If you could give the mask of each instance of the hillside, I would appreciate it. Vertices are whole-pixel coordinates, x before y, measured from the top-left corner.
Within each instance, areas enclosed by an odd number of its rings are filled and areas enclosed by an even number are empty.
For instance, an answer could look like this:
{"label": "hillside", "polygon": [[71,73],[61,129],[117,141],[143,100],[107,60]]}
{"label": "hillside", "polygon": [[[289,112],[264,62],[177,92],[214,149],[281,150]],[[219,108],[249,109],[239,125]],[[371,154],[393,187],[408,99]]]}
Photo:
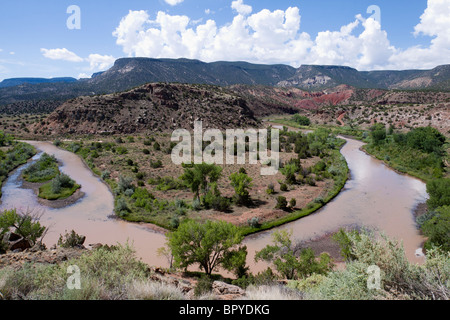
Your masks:
{"label": "hillside", "polygon": [[100,134],[104,133],[121,134],[150,131],[162,131],[175,128],[193,129],[194,120],[202,120],[204,128],[238,128],[253,127],[260,123],[256,119],[246,100],[223,88],[200,85],[174,84],[160,84],[154,83],[141,86],[127,92],[91,97],[80,97],[68,101],[56,109],[48,118],[44,127],[40,124],[36,124],[30,129],[48,134],[63,134],[67,133],[86,134]]}
{"label": "hillside", "polygon": [[16,78],[6,79],[1,82],[0,83],[0,88],[12,87],[21,85],[26,84],[31,84],[52,83],[70,83],[78,81],[74,78],[66,77],[62,77],[64,78],[53,78],[49,79],[41,78]]}
{"label": "hillside", "polygon": [[81,96],[114,93],[128,90],[147,83],[158,82],[216,85],[221,86],[244,85],[258,85],[274,87],[295,88],[310,91],[321,91],[343,85],[365,89],[387,89],[450,91],[450,65],[439,66],[431,70],[381,71],[360,71],[346,66],[328,66],[302,65],[298,69],[285,65],[271,65],[253,64],[245,62],[218,62],[206,63],[198,60],[178,59],[123,58],[117,60],[112,68],[103,72],[96,73],[89,79],[82,79],[74,81],[70,78],[30,80],[18,79],[4,80],[0,86],[0,106],[21,101],[40,100],[55,100],[62,101]]}
{"label": "hillside", "polygon": [[296,87],[307,90],[321,90],[334,87],[340,85],[347,85],[359,88],[386,89],[423,89],[448,91],[450,88],[449,84],[450,74],[450,65],[439,66],[431,70],[380,71],[364,71],[362,72],[352,68],[343,66],[325,66],[303,65],[296,72],[294,76],[278,83],[278,86],[285,87]]}

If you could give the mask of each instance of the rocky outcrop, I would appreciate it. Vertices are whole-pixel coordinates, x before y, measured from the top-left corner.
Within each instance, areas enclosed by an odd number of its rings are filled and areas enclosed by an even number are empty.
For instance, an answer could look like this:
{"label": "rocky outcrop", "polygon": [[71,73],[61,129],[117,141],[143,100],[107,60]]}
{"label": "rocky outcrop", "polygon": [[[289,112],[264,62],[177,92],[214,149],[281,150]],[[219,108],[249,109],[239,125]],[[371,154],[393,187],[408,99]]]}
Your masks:
{"label": "rocky outcrop", "polygon": [[17,234],[12,232],[9,232],[4,235],[3,240],[4,245],[5,243],[6,249],[7,251],[20,252],[29,249],[33,246],[33,243],[27,239],[24,238]]}
{"label": "rocky outcrop", "polygon": [[0,268],[4,267],[9,266],[13,268],[19,268],[28,263],[56,264],[81,256],[87,249],[80,249],[76,248],[72,249],[57,248],[49,250],[46,250],[39,246],[34,246],[32,247],[20,252],[9,252],[0,256]]}

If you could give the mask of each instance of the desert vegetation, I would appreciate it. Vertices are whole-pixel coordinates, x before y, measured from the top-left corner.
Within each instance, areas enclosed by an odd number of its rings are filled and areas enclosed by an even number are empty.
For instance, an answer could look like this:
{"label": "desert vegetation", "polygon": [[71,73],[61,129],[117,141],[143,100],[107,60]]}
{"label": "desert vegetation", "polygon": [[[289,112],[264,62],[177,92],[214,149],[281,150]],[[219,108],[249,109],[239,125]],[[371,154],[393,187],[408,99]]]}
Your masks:
{"label": "desert vegetation", "polygon": [[66,199],[75,193],[81,186],[77,184],[67,175],[60,172],[57,159],[53,156],[43,153],[39,159],[28,167],[23,173],[24,180],[30,183],[38,184],[39,190],[38,196],[44,199],[51,200]]}

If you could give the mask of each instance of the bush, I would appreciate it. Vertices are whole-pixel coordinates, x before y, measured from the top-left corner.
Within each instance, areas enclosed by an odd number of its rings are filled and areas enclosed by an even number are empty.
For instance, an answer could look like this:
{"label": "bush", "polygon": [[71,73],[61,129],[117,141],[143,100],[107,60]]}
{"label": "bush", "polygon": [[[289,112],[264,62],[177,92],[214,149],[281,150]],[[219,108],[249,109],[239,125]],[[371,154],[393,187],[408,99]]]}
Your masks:
{"label": "bush", "polygon": [[101,177],[103,180],[110,179],[111,175],[110,171],[108,170],[106,170],[101,173]]}
{"label": "bush", "polygon": [[270,185],[269,183],[267,190],[266,188],[266,193],[269,195],[271,195],[275,193],[274,185],[271,183]]}
{"label": "bush", "polygon": [[287,207],[288,203],[286,197],[280,196],[277,199],[277,203],[275,208],[277,209],[281,209],[282,210],[287,211],[288,208]]}
{"label": "bush", "polygon": [[71,248],[82,247],[87,237],[79,235],[73,230],[69,233],[66,232],[65,236],[60,235],[57,245],[63,248]]}
{"label": "bush", "polygon": [[248,225],[254,228],[259,228],[261,225],[259,221],[259,218],[258,217],[254,217],[248,220]]}
{"label": "bush", "polygon": [[196,297],[198,297],[207,294],[211,292],[213,287],[213,281],[210,277],[206,276],[202,276],[197,282],[194,289],[194,293]]}
{"label": "bush", "polygon": [[118,187],[119,193],[123,193],[124,192],[128,189],[133,189],[134,191],[134,187],[133,183],[134,179],[132,177],[124,176],[120,175],[119,178]]}
{"label": "bush", "polygon": [[432,210],[438,207],[443,206],[450,206],[450,178],[445,178],[443,179],[438,179],[432,180],[427,183],[427,192],[430,197],[427,203],[428,207]]}
{"label": "bush", "polygon": [[196,199],[192,202],[192,206],[191,204],[193,210],[198,211],[202,210],[201,209],[201,203],[199,199]]}
{"label": "bush", "polygon": [[291,208],[295,208],[295,207],[297,203],[296,199],[294,198],[292,198],[289,202],[290,209]]}
{"label": "bush", "polygon": [[442,250],[446,251],[450,251],[450,206],[444,206],[436,209],[421,226],[422,231],[428,239],[425,246],[428,249],[430,249],[434,246],[439,246]]}
{"label": "bush", "polygon": [[[412,264],[407,260],[403,247],[399,243],[384,236],[380,240],[376,240],[373,234],[366,232],[362,232],[357,235],[347,234],[351,254],[355,259],[347,264],[345,270],[331,272],[318,286],[309,291],[308,298],[312,299],[355,300],[391,299],[413,300],[417,299],[434,300],[438,299],[447,300],[450,293],[448,286],[450,271],[450,256],[442,251],[434,249],[428,251],[424,265]],[[368,270],[369,266],[376,266],[380,268],[381,281],[379,290],[370,289],[367,284],[369,279]]]}
{"label": "bush", "polygon": [[155,161],[151,160],[150,163],[151,168],[157,169],[162,167],[163,165],[161,160],[157,160]]}
{"label": "bush", "polygon": [[298,114],[297,114],[295,115],[294,116],[294,121],[298,124],[302,126],[309,126],[311,123],[310,119],[305,116],[302,116]]}

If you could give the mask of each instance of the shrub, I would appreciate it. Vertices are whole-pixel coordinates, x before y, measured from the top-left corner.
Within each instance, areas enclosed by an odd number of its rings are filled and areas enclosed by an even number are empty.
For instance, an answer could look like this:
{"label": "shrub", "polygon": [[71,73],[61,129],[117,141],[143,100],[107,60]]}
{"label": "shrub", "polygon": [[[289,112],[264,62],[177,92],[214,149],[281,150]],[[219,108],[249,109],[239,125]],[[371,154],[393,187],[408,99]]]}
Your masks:
{"label": "shrub", "polygon": [[283,184],[280,184],[280,191],[286,192],[287,190],[288,192],[288,188],[286,184],[285,183],[281,183]]}
{"label": "shrub", "polygon": [[73,230],[69,233],[66,232],[64,236],[60,235],[57,245],[63,248],[71,248],[82,247],[87,237],[79,235]]}
{"label": "shrub", "polygon": [[430,197],[427,203],[428,206],[431,210],[441,206],[450,206],[450,178],[445,178],[443,179],[434,179],[427,183],[427,192]]}
{"label": "shrub", "polygon": [[199,199],[195,199],[192,203],[191,205],[193,210],[198,211],[202,210],[201,209],[201,203]]}
{"label": "shrub", "polygon": [[290,209],[291,208],[295,208],[295,207],[297,203],[296,199],[294,198],[292,198],[289,202]]}
{"label": "shrub", "polygon": [[259,221],[259,218],[258,217],[254,217],[248,220],[248,225],[254,228],[259,228],[261,225]]}
{"label": "shrub", "polygon": [[151,168],[157,169],[162,167],[163,165],[162,161],[161,160],[157,160],[155,161],[151,160],[150,163]]}
{"label": "shrub", "polygon": [[134,187],[133,183],[134,179],[131,177],[119,175],[118,189],[120,193],[124,192],[128,189],[133,189],[134,191]]}
{"label": "shrub", "polygon": [[111,175],[110,171],[108,170],[106,170],[101,173],[101,177],[103,180],[110,179]]}
{"label": "shrub", "polygon": [[[356,235],[347,234],[349,245],[354,261],[347,263],[345,270],[331,272],[318,286],[309,292],[309,298],[314,299],[356,300],[389,299],[403,299],[407,300],[414,299],[438,299],[447,300],[450,293],[448,286],[450,271],[450,256],[443,251],[432,249],[427,252],[424,265],[412,264],[407,260],[403,247],[396,241],[383,236],[378,241],[372,233],[362,232]],[[371,289],[367,286],[368,278],[368,270],[369,266],[376,266],[380,268],[381,281],[379,290]]]}
{"label": "shrub", "polygon": [[194,293],[196,297],[198,297],[207,294],[211,292],[213,287],[213,281],[210,277],[206,276],[202,276],[197,282],[194,289]]}
{"label": "shrub", "polygon": [[298,114],[297,114],[295,115],[294,116],[294,121],[298,124],[302,126],[309,126],[311,123],[310,119],[305,116],[302,116]]}
{"label": "shrub", "polygon": [[422,224],[421,228],[424,234],[428,239],[425,247],[430,250],[433,246],[437,246],[441,247],[444,251],[450,251],[450,206],[444,206],[436,209],[426,221]]}
{"label": "shrub", "polygon": [[277,203],[275,208],[278,209],[285,210],[285,212],[288,208],[287,207],[288,203],[286,197],[280,196],[277,199]]}
{"label": "shrub", "polygon": [[266,188],[266,193],[269,195],[271,195],[275,193],[274,185],[271,182],[268,186],[267,190]]}

